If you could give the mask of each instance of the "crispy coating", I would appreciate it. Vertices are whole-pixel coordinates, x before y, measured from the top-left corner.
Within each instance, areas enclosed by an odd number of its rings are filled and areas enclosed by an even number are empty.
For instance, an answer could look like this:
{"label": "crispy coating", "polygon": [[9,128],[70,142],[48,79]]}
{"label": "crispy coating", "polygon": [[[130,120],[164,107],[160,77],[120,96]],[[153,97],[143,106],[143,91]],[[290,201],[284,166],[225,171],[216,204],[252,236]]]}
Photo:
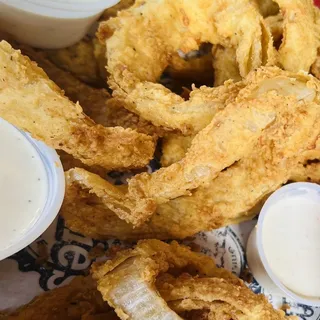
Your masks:
{"label": "crispy coating", "polygon": [[[186,134],[197,133],[210,123],[211,119],[226,101],[230,97],[226,96],[229,92],[232,97],[233,92],[237,92],[239,89],[236,84],[230,81],[224,87],[218,88],[211,88],[203,86],[199,88],[194,88],[190,94],[189,100],[185,101],[182,97],[172,93],[168,88],[162,88],[161,84],[150,83],[150,86],[146,86],[143,90],[131,92],[130,97],[136,106],[136,102],[143,103],[148,113],[152,113],[152,117],[157,117],[159,122],[149,120],[157,126],[163,124],[163,119],[167,118],[179,125],[182,131]],[[117,98],[114,100],[118,101],[127,108],[127,101]],[[168,126],[164,124],[164,128],[167,128]],[[190,126],[190,120],[193,124]],[[135,112],[133,108],[131,112]],[[174,112],[175,116],[171,116]],[[142,113],[141,117],[145,117]],[[149,119],[147,115],[145,119]],[[162,108],[166,105],[165,109]]]}
{"label": "crispy coating", "polygon": [[[251,210],[270,194],[289,180],[304,181],[317,181],[317,174],[313,167],[304,168],[299,162],[300,151],[314,148],[314,142],[320,131],[312,132],[312,129],[319,125],[319,114],[316,121],[311,124],[307,120],[301,122],[297,118],[294,125],[291,121],[289,130],[281,133],[281,129],[266,132],[266,136],[262,138],[249,155],[223,172],[206,187],[200,187],[189,197],[180,197],[158,207],[157,216],[151,221],[160,226],[167,218],[172,219],[170,230],[175,236],[183,238],[190,235],[193,231],[209,230],[236,223],[249,219],[258,213]],[[279,141],[286,138],[298,124],[310,126],[307,130],[300,130],[296,134],[294,143],[290,146],[282,145]],[[310,118],[316,116],[309,113]],[[317,155],[320,156],[320,148]],[[290,157],[289,151],[293,153]]]}
{"label": "crispy coating", "polygon": [[265,296],[261,294],[257,295],[253,293],[250,289],[242,285],[236,285],[223,278],[201,278],[191,277],[186,274],[178,278],[172,278],[157,285],[160,294],[166,301],[171,308],[177,312],[206,309],[211,311],[206,319],[219,320],[223,319],[242,320],[254,320],[258,319],[269,320],[294,319],[299,319],[296,317],[286,317],[283,311],[275,310],[267,300]]}
{"label": "crispy coating", "polygon": [[[76,77],[81,80],[87,83],[98,86],[102,86],[104,82],[104,78],[101,75],[101,71],[100,62],[97,58],[102,57],[98,54],[98,50],[97,46],[102,46],[99,42],[88,37],[83,39],[77,43],[69,47],[61,49],[47,50],[44,51],[49,59],[57,66],[62,69],[71,73]],[[105,59],[102,54],[103,60],[103,65],[107,65]]]}
{"label": "crispy coating", "polygon": [[151,122],[144,119],[136,114],[131,112],[124,108],[120,101],[114,98],[110,98],[112,99],[107,100],[106,104],[109,111],[108,116],[108,122],[109,126],[120,126],[126,128],[130,128],[135,130],[138,132],[150,135],[155,139],[158,137],[162,137],[167,131],[162,127],[154,126]]}
{"label": "crispy coating", "polygon": [[[97,123],[107,127],[113,127],[117,126],[134,129],[141,133],[152,135],[156,138],[164,133],[160,128],[156,127],[144,120],[140,118],[135,114],[130,112],[115,102],[106,89],[99,89],[89,86],[68,72],[61,69],[48,60],[44,52],[37,51],[27,46],[11,41],[11,44],[17,49],[19,49],[32,60],[36,62],[46,73],[50,79],[56,83],[64,92],[69,99],[75,103],[79,102],[86,114]],[[57,150],[62,162],[64,170],[67,171],[72,168],[78,167],[83,168],[99,175],[106,178],[107,171],[99,166],[89,167],[83,164],[80,160],[76,159],[71,155],[61,150]]]}
{"label": "crispy coating", "polygon": [[[201,253],[191,251],[189,247],[183,245],[179,245],[178,242],[174,241],[167,243],[154,239],[148,240],[140,240],[134,249],[130,249],[117,252],[115,258],[104,263],[94,263],[91,270],[94,279],[99,280],[106,276],[109,272],[116,271],[121,264],[135,257],[141,258],[142,261],[151,259],[155,262],[149,266],[145,273],[145,279],[149,281],[161,273],[169,272],[174,273],[178,271],[182,272],[185,271],[197,275],[203,276],[222,277],[233,281],[239,285],[242,281],[224,269],[221,269],[216,266],[213,259]],[[152,268],[156,268],[156,275],[152,272]]]}
{"label": "crispy coating", "polygon": [[302,165],[297,166],[291,175],[291,176],[290,180],[295,181],[307,181],[316,183],[320,184],[320,161],[319,163],[320,157],[320,150],[319,152],[319,158],[318,162]]}
{"label": "crispy coating", "polygon": [[[109,83],[116,97],[123,100],[125,107],[157,125],[186,132],[196,130],[199,117],[205,117],[209,114],[206,109],[198,108],[196,117],[187,110],[181,110],[178,105],[183,104],[183,99],[156,83],[165,69],[170,65],[170,59],[179,50],[184,53],[199,49],[200,44],[207,42],[214,44],[220,44],[226,47],[235,47],[240,73],[244,77],[253,69],[274,61],[274,52],[271,35],[256,7],[248,0],[234,1],[226,0],[215,2],[208,0],[195,1],[187,0],[172,1],[162,0],[151,0],[145,1],[139,0],[130,8],[119,13],[117,17],[111,19],[101,24],[98,33],[101,40],[106,39],[108,70],[110,74]],[[228,18],[230,11],[234,15],[232,20]],[[157,12],[162,12],[160,17]]]}
{"label": "crispy coating", "polygon": [[167,134],[162,140],[162,147],[161,166],[164,167],[170,166],[170,165],[179,161],[184,158],[187,151],[190,148],[192,140],[193,140],[194,136],[184,136],[177,134]]}
{"label": "crispy coating", "polygon": [[[312,0],[299,0],[291,1],[283,0],[276,1],[280,7],[280,13],[266,16],[265,22],[270,29],[274,40],[274,45],[279,48],[277,61],[284,69],[295,72],[302,70],[309,72],[311,66],[316,59],[317,54],[317,50],[320,45],[319,30],[319,9],[314,6]],[[260,7],[269,2],[270,1],[261,1]]]}
{"label": "crispy coating", "polygon": [[154,203],[152,200],[146,199],[138,202],[133,199],[126,197],[126,193],[119,187],[115,186],[98,176],[80,168],[70,169],[66,174],[66,180],[68,185],[75,183],[84,189],[88,189],[91,194],[95,194],[97,197],[101,198],[106,207],[108,208],[118,215],[120,219],[125,220],[125,221],[134,225],[139,225],[148,219],[154,212],[156,208]]}
{"label": "crispy coating", "polygon": [[195,136],[184,158],[168,167],[160,169],[152,174],[143,173],[135,176],[128,181],[129,189],[128,198],[154,199],[157,204],[164,203],[172,199],[185,195],[189,195],[191,190],[205,184],[216,177],[218,173],[243,157],[249,151],[264,129],[270,125],[275,120],[280,109],[277,104],[270,100],[264,102],[262,99],[230,104],[223,110],[217,114],[209,125]]}
{"label": "crispy coating", "polygon": [[282,43],[279,49],[279,62],[284,69],[294,72],[297,72],[302,70],[309,72],[311,66],[315,60],[317,55],[317,50],[320,45],[317,24],[316,8],[314,5],[312,0],[275,0],[279,6],[284,18],[283,27],[283,38]]}
{"label": "crispy coating", "polygon": [[231,79],[235,81],[240,81],[241,77],[239,72],[239,68],[237,64],[236,57],[236,52],[235,48],[229,48],[227,47],[225,48],[219,45],[214,47],[212,53],[213,57],[214,79],[214,85],[217,86],[223,85],[225,81]]}
{"label": "crispy coating", "polygon": [[[282,88],[282,95],[285,96],[297,94],[297,98],[293,98],[294,104],[298,107],[296,100],[302,94],[308,96],[300,98],[310,101],[315,95],[315,89],[309,89],[303,82],[295,81],[294,75],[284,72],[277,68],[267,68],[251,74],[246,80],[247,86],[240,91],[235,101],[230,103],[222,110],[216,114],[209,125],[195,136],[184,158],[168,167],[160,169],[152,174],[143,173],[135,176],[128,182],[128,197],[134,199],[154,199],[157,204],[161,204],[184,195],[189,195],[190,191],[213,180],[219,172],[230,166],[250,152],[252,145],[256,143],[262,132],[278,118],[285,122],[287,113],[291,112],[292,106],[281,102],[282,96],[274,98],[272,94],[268,95],[263,93],[275,89],[278,83]],[[313,83],[313,79],[305,77],[303,81]],[[319,86],[318,82],[314,82],[314,86]]]}
{"label": "crispy coating", "polygon": [[[121,238],[145,238],[151,235],[159,239],[178,238],[184,238],[202,230],[209,230],[248,219],[257,214],[254,208],[272,192],[291,179],[299,176],[296,172],[299,167],[308,160],[319,159],[320,142],[319,121],[320,114],[318,93],[319,83],[313,77],[302,74],[298,75],[289,74],[274,68],[269,70],[270,74],[265,70],[253,75],[249,82],[253,83],[252,87],[243,89],[241,95],[237,98],[246,100],[254,92],[259,92],[263,101],[274,101],[279,108],[283,110],[272,125],[266,129],[247,154],[243,156],[240,160],[219,174],[215,179],[193,191],[191,196],[183,196],[172,200],[167,203],[158,205],[157,212],[144,224],[130,231],[130,226],[117,230]],[[66,199],[62,212],[66,218],[66,222],[73,230],[82,233],[89,232],[101,237],[113,234],[117,231],[110,231],[104,221],[103,205],[100,199],[95,199],[99,204],[99,212],[87,202],[87,207],[82,208],[82,214],[87,220],[81,225],[79,216],[74,220],[79,221],[75,227],[72,215],[72,208],[82,207],[84,203],[76,203],[74,194],[75,190],[79,190],[79,186],[73,185],[71,191],[67,185],[67,193],[72,199]],[[306,172],[302,172],[300,167],[300,180],[308,181],[308,178],[316,179]],[[108,219],[112,221],[113,225],[118,225],[118,221],[108,210]],[[84,199],[88,198],[88,190],[82,190]],[[261,82],[258,87],[257,83],[259,78]],[[93,213],[86,215],[91,209]]]}
{"label": "crispy coating", "polygon": [[285,319],[284,312],[274,310],[263,295],[256,295],[244,285],[244,283],[230,272],[216,267],[214,261],[210,258],[201,254],[193,252],[188,248],[180,245],[176,242],[169,244],[156,240],[139,241],[134,250],[127,250],[118,252],[115,258],[103,264],[93,264],[92,273],[98,284],[98,289],[101,293],[104,300],[114,307],[120,319],[158,319],[182,319],[174,312],[170,308],[178,312],[195,309],[195,303],[198,309],[200,304],[216,314],[222,309],[231,311],[229,319],[261,319],[276,320]]}
{"label": "crispy coating", "polygon": [[[166,168],[161,169],[150,175],[143,173],[132,178],[128,181],[129,188],[127,194],[114,195],[116,188],[104,181],[92,178],[90,182],[84,184],[100,197],[105,194],[108,208],[112,210],[116,208],[116,212],[120,217],[124,214],[126,220],[137,225],[144,222],[143,218],[149,217],[156,208],[156,204],[160,204],[188,193],[193,189],[213,179],[221,171],[240,159],[251,148],[253,143],[258,139],[262,131],[275,120],[277,112],[285,112],[270,100],[265,102],[253,100],[250,102],[246,101],[238,103],[232,103],[216,114],[212,122],[193,139],[192,144],[185,157],[180,161]],[[82,177],[78,181],[86,180],[84,170],[76,176]],[[95,184],[100,185],[101,192],[95,188]],[[125,205],[125,209],[119,202],[119,198]],[[121,215],[118,211],[124,211]],[[127,220],[130,215],[131,219]]]}
{"label": "crispy coating", "polygon": [[[235,164],[219,174],[217,178],[213,180],[206,186],[200,187],[192,193],[191,197],[181,197],[173,200],[168,203],[158,206],[157,215],[151,222],[161,225],[161,217],[170,217],[176,224],[170,223],[170,231],[176,230],[175,236],[181,237],[190,236],[185,230],[193,231],[196,225],[197,230],[208,230],[244,220],[249,219],[252,213],[251,209],[267,196],[289,180],[298,177],[295,171],[306,159],[313,159],[320,156],[319,139],[319,123],[320,111],[318,103],[310,102],[306,104],[294,101],[291,97],[283,97],[268,93],[269,97],[274,101],[278,101],[279,106],[284,103],[290,105],[290,111],[283,114],[271,127],[267,129],[256,144],[248,154]],[[311,175],[303,170],[300,179],[306,181]],[[316,179],[316,173],[311,178]]]}
{"label": "crispy coating", "polygon": [[112,310],[108,304],[102,300],[101,294],[96,289],[96,283],[90,276],[86,277],[79,276],[73,279],[69,285],[54,289],[39,296],[32,300],[30,303],[7,315],[2,319],[9,320],[90,320],[94,320],[96,316],[103,314],[105,320],[116,319]]}
{"label": "crispy coating", "polygon": [[30,59],[34,61],[45,71],[49,78],[57,84],[65,93],[68,98],[75,103],[79,102],[85,113],[87,115],[97,123],[107,127],[114,127],[119,126],[125,128],[129,128],[134,129],[141,133],[149,134],[155,137],[163,135],[165,131],[162,128],[153,126],[152,124],[126,109],[113,98],[110,95],[105,88],[98,89],[90,86],[75,77],[70,73],[59,68],[49,61],[45,53],[43,52],[36,51],[29,47],[21,44],[13,43],[14,47],[21,50],[23,54],[27,55]]}
{"label": "crispy coating", "polygon": [[88,85],[77,78],[69,72],[58,67],[49,60],[47,54],[42,51],[37,51],[32,48],[31,47],[13,42],[12,45],[14,48],[19,49],[33,61],[37,63],[39,67],[43,69],[51,80],[57,84],[64,92],[69,99],[75,103],[79,102],[85,113],[87,115],[97,123],[107,127],[112,126],[109,122],[109,116],[112,112],[107,106],[107,101],[112,98],[106,89],[97,89]]}
{"label": "crispy coating", "polygon": [[103,178],[107,177],[108,170],[98,166],[88,166],[83,163],[79,160],[74,158],[72,155],[65,152],[61,150],[57,150],[57,152],[60,158],[64,171],[67,171],[74,168],[82,168],[98,175]]}
{"label": "crispy coating", "polygon": [[96,124],[84,114],[79,104],[74,104],[64,96],[62,91],[57,87],[37,65],[14,49],[6,41],[0,42],[1,79],[0,85],[1,91],[0,116],[15,125],[31,133],[34,138],[42,140],[53,148],[64,150],[88,165],[98,165],[110,170],[145,166],[152,157],[154,150],[154,143],[151,137],[132,130],[118,127],[108,128]]}
{"label": "crispy coating", "polygon": [[[229,170],[230,175],[224,174],[217,178],[215,183],[210,185],[204,190],[198,189],[195,195],[180,201],[173,200],[167,204],[159,206],[157,214],[152,216],[149,221],[136,228],[122,220],[112,211],[107,208],[100,198],[85,189],[81,189],[78,184],[68,185],[64,203],[61,212],[69,228],[74,231],[96,239],[106,239],[115,238],[123,240],[128,240],[154,238],[161,239],[184,238],[192,235],[205,228],[209,230],[251,219],[260,212],[262,201],[267,199],[261,195],[261,190],[268,195],[286,181],[281,178],[273,183],[266,184],[267,178],[260,182],[259,177],[251,172],[254,168],[249,168],[243,173],[243,166],[233,171]],[[313,164],[309,165],[298,164],[296,168],[292,170],[289,180],[296,181],[306,181],[319,183],[319,173],[320,165]],[[278,170],[273,168],[264,169],[265,164],[262,160],[259,171],[275,179]],[[250,196],[253,184],[259,182],[257,192]],[[241,176],[236,183],[232,183],[233,175],[240,172]],[[241,199],[241,207],[237,207],[238,200]],[[246,174],[250,175],[250,178],[246,178]],[[266,186],[269,190],[263,190]],[[235,193],[233,197],[228,196]],[[213,187],[212,192],[209,188]]]}
{"label": "crispy coating", "polygon": [[150,222],[148,222],[138,227],[134,228],[133,225],[119,218],[114,212],[107,208],[104,202],[94,194],[89,192],[91,188],[84,188],[75,182],[71,183],[67,179],[67,187],[63,204],[60,213],[69,229],[95,239],[109,239],[114,238],[122,240],[133,239],[145,239],[149,238],[168,239],[173,238],[170,234],[170,230],[165,231],[165,227],[161,230]]}
{"label": "crispy coating", "polygon": [[[105,67],[107,63],[105,56],[106,49],[104,44],[103,44],[95,37],[85,37],[84,39],[69,47],[61,49],[51,50],[47,50],[45,51],[50,59],[55,65],[64,70],[70,72],[79,79],[89,84],[99,87],[104,87],[107,74]],[[117,4],[110,8],[106,9],[100,18],[100,20],[106,20],[117,15],[118,11],[128,8],[133,4],[135,0],[122,0]]]}
{"label": "crispy coating", "polygon": [[147,240],[138,242],[136,249],[119,252],[113,260],[108,261],[104,264],[94,264],[92,268],[93,277],[98,281],[98,289],[101,293],[104,300],[114,307],[116,312],[121,319],[148,319],[152,320],[169,319],[182,319],[168,307],[166,303],[157,293],[155,285],[155,281],[158,275],[165,272],[169,272],[173,274],[178,274],[182,272],[188,272],[202,276],[215,276],[227,279],[232,283],[241,285],[241,280],[237,279],[234,275],[225,270],[216,267],[214,261],[210,258],[202,254],[192,252],[188,247],[180,246],[176,241],[169,244],[156,240]]}

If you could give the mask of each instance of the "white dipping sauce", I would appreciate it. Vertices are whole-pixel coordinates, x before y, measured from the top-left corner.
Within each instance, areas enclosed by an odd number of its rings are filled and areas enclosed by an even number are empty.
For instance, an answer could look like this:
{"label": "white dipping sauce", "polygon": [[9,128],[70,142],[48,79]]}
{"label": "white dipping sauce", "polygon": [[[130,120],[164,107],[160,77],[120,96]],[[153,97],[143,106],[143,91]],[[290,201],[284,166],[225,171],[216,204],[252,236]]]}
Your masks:
{"label": "white dipping sauce", "polygon": [[24,235],[34,225],[46,204],[48,189],[47,174],[43,163],[38,153],[31,143],[23,134],[10,124],[0,118],[0,216],[0,249],[4,250],[12,245],[17,243]]}
{"label": "white dipping sauce", "polygon": [[262,243],[265,256],[272,271],[287,288],[297,294],[309,297],[320,297],[320,196],[319,191],[313,190],[305,189],[281,198],[269,207],[265,215],[262,228]]}

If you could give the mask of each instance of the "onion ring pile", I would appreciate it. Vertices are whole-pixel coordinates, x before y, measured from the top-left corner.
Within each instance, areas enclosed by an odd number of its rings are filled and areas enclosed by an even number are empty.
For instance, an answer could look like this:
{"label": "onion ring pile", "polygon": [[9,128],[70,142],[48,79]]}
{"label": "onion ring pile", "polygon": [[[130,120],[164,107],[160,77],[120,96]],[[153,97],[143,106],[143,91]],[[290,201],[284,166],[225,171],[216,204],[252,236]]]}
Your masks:
{"label": "onion ring pile", "polygon": [[[157,182],[172,171],[172,165],[150,175],[144,173],[136,176],[129,180],[129,186],[118,188],[113,186],[108,182],[90,173],[78,171],[76,176],[71,170],[67,183],[67,196],[61,211],[68,225],[75,226],[74,222],[81,218],[71,214],[74,209],[75,190],[80,190],[86,199],[85,194],[89,192],[97,197],[100,210],[104,207],[107,213],[104,219],[112,221],[111,226],[116,223],[109,210],[113,211],[121,218],[117,201],[112,198],[115,187],[122,205],[129,203],[124,214],[134,221],[136,215],[135,225],[140,226],[133,230],[132,226],[126,226],[126,231],[119,236],[123,238],[136,238],[140,231],[140,237],[159,237],[163,239],[173,237],[182,238],[192,235],[201,230],[208,230],[232,223],[248,219],[254,214],[251,210],[270,193],[295,176],[300,177],[295,171],[306,172],[300,169],[308,160],[320,159],[319,137],[319,127],[320,109],[318,104],[319,98],[319,83],[314,77],[303,74],[292,74],[276,68],[268,68],[252,74],[247,80],[247,86],[240,90],[236,100],[248,101],[248,97],[253,97],[254,104],[264,103],[277,105],[277,117],[273,124],[262,132],[247,154],[243,155],[240,160],[231,165],[214,179],[209,179],[205,175],[206,182],[192,191],[192,195],[173,197],[169,201],[171,189],[175,196],[182,190],[175,187],[174,180],[170,180],[165,184]],[[108,237],[108,226],[99,225],[99,237],[103,234]],[[75,231],[82,232],[87,232],[78,223]],[[97,185],[103,186],[102,193],[95,191]],[[98,220],[102,213],[98,212],[94,215]],[[141,210],[142,205],[147,203],[146,210]],[[91,182],[84,177],[90,174]],[[99,185],[94,182],[95,178],[99,178]],[[118,226],[122,231],[123,224]],[[281,163],[281,171],[277,170]],[[309,172],[305,178],[311,177]],[[117,210],[113,210],[113,206],[117,206]],[[95,211],[96,206],[89,209]],[[255,192],[251,190],[254,184]],[[144,196],[148,191],[150,196]],[[155,208],[157,213],[151,213]],[[285,137],[291,136],[290,141]],[[282,158],[285,153],[287,158]],[[128,207],[132,212],[127,211]],[[151,204],[156,203],[156,207]],[[201,215],[196,214],[201,211]]]}

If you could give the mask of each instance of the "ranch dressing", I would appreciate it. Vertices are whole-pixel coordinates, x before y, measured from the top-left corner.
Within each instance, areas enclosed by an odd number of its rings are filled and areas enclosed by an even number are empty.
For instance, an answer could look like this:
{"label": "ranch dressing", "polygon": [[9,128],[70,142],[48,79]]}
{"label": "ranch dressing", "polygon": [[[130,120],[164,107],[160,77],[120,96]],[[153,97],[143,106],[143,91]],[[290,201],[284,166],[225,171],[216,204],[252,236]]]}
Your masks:
{"label": "ranch dressing", "polygon": [[39,217],[46,203],[48,188],[47,174],[43,163],[38,153],[35,148],[21,132],[7,122],[0,118],[0,146],[1,150],[0,155],[0,250],[4,250],[14,244],[18,243],[23,237],[25,233],[31,229]]}
{"label": "ranch dressing", "polygon": [[264,253],[269,266],[276,277],[290,290],[301,296],[320,298],[320,196],[319,191],[315,190],[304,189],[299,191],[294,194],[289,196],[285,196],[279,199],[268,208],[265,215],[262,228],[262,244]]}

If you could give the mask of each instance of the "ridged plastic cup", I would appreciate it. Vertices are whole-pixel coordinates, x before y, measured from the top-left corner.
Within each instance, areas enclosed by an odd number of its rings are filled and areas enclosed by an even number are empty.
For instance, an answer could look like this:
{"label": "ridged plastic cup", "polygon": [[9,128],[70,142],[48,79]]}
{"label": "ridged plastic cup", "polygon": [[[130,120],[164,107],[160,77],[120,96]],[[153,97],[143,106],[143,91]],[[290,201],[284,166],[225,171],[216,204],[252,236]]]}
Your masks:
{"label": "ridged plastic cup", "polygon": [[37,219],[24,234],[22,234],[19,240],[4,249],[0,250],[0,261],[10,256],[24,248],[34,241],[49,227],[57,215],[59,211],[63,201],[65,190],[65,182],[64,171],[59,157],[55,150],[47,146],[43,143],[32,139],[30,135],[16,128],[22,134],[38,154],[45,168],[47,179],[47,197],[45,205],[42,211],[39,215]]}
{"label": "ridged plastic cup", "polygon": [[85,36],[93,24],[99,17],[105,9],[111,7],[119,2],[119,0],[0,0],[0,31],[5,32],[13,36],[16,40],[34,47],[51,49],[67,47],[73,45]]}

